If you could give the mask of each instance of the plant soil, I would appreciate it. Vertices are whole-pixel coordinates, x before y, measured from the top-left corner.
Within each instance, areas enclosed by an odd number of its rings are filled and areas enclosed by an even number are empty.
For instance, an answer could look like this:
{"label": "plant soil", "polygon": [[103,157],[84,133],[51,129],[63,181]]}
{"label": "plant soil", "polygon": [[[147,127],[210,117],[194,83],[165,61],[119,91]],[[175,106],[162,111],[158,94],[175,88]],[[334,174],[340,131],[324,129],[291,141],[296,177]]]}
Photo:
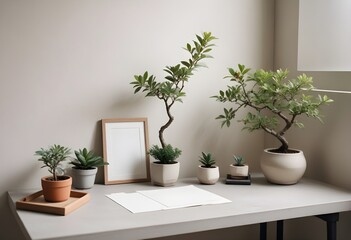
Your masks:
{"label": "plant soil", "polygon": [[[57,181],[60,181],[69,179],[69,176],[57,176]],[[51,181],[55,181],[53,177],[49,177],[44,180]]]}
{"label": "plant soil", "polygon": [[179,163],[175,161],[170,163],[163,163],[160,161],[156,161],[153,163],[160,164],[174,164]]}
{"label": "plant soil", "polygon": [[272,149],[267,151],[270,151],[268,152],[277,153],[284,153],[282,154],[286,153],[290,154],[289,153],[291,154],[292,153],[298,153],[299,151],[293,149],[289,149],[285,152],[280,149]]}

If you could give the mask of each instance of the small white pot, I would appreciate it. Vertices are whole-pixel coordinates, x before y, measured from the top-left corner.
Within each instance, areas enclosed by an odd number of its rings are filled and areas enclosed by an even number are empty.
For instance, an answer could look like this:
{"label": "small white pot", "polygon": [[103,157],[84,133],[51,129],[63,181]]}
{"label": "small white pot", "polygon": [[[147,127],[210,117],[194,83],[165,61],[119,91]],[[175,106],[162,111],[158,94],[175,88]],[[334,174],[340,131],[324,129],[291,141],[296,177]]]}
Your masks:
{"label": "small white pot", "polygon": [[93,187],[94,185],[97,169],[96,167],[92,169],[78,169],[74,167],[72,167],[72,177],[73,181],[72,184],[74,188],[79,189],[88,189]]}
{"label": "small white pot", "polygon": [[177,182],[179,175],[180,164],[181,163],[177,162],[173,164],[163,164],[156,162],[152,162],[150,168],[152,181],[154,185],[163,186],[165,187],[174,185]]}
{"label": "small white pot", "polygon": [[219,167],[217,166],[215,166],[211,168],[207,168],[200,165],[199,164],[197,171],[197,177],[200,183],[205,184],[210,184],[210,185],[214,184],[218,181],[219,177]]}
{"label": "small white pot", "polygon": [[260,166],[261,164],[261,169],[265,177],[268,181],[272,183],[288,185],[297,183],[302,177],[306,169],[306,160],[302,151],[294,149],[297,153],[279,153],[271,152],[272,149],[265,149],[261,157]]}
{"label": "small white pot", "polygon": [[248,176],[249,168],[249,166],[247,165],[240,166],[236,166],[232,164],[230,166],[230,175],[234,177],[244,177]]}

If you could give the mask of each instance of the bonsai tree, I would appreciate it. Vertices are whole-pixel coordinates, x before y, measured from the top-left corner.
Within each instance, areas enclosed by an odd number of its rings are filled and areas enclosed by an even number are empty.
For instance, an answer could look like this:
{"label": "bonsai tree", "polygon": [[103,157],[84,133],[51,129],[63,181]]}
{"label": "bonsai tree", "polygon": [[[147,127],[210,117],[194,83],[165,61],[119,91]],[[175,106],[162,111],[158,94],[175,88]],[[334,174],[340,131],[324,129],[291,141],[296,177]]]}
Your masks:
{"label": "bonsai tree", "polygon": [[69,155],[71,150],[69,148],[58,145],[55,145],[51,146],[47,149],[42,148],[34,153],[36,154],[34,155],[39,155],[40,157],[41,158],[37,161],[41,161],[45,164],[41,168],[48,167],[48,171],[52,174],[52,179],[50,180],[57,181],[58,179],[57,172],[60,171],[64,171],[60,166],[61,163],[67,159]]}
{"label": "bonsai tree", "polygon": [[[166,66],[164,70],[166,74],[164,81],[157,81],[155,76],[149,74],[147,71],[141,75],[135,75],[132,83],[135,95],[138,91],[146,92],[146,97],[156,97],[164,103],[165,108],[168,119],[166,123],[160,127],[158,135],[161,147],[155,146],[157,145],[152,146],[149,152],[154,158],[161,161],[161,163],[174,163],[174,159],[180,156],[181,152],[178,148],[174,148],[164,140],[164,131],[171,125],[174,120],[171,110],[172,106],[177,102],[182,102],[182,98],[186,96],[184,90],[185,84],[193,73],[194,70],[202,66],[201,60],[212,57],[208,54],[214,45],[211,42],[216,38],[209,32],[204,32],[202,36],[196,35],[196,39],[191,43],[187,43],[185,49],[190,55],[189,59],[182,61],[178,64],[173,66]],[[166,160],[164,159],[170,155],[171,160]]]}
{"label": "bonsai tree", "polygon": [[306,95],[303,93],[313,89],[312,81],[312,77],[309,77],[304,74],[300,75],[295,79],[287,80],[288,70],[267,71],[258,70],[252,74],[248,74],[250,70],[243,65],[238,64],[238,71],[229,67],[229,75],[225,77],[230,79],[233,85],[228,86],[225,91],[221,90],[217,96],[213,96],[217,101],[235,103],[235,108],[224,108],[224,113],[216,118],[222,120],[222,126],[230,126],[231,120],[235,118],[236,114],[240,109],[247,107],[253,111],[248,112],[244,118],[238,121],[244,124],[243,129],[250,131],[261,129],[273,136],[280,141],[281,146],[273,151],[283,153],[290,153],[288,142],[284,136],[287,131],[294,125],[301,128],[305,125],[297,120],[298,116],[303,115],[321,120],[319,108],[323,105],[334,101],[326,96],[314,97],[310,95]]}
{"label": "bonsai tree", "polygon": [[234,154],[233,158],[234,162],[234,166],[244,166],[245,162],[244,158],[241,156],[235,156]]}
{"label": "bonsai tree", "polygon": [[207,153],[207,154],[203,152],[202,153],[202,157],[201,155],[199,160],[202,165],[202,167],[209,168],[213,168],[213,165],[216,163],[211,154],[212,153]]}
{"label": "bonsai tree", "polygon": [[82,149],[78,149],[80,150],[74,152],[76,157],[71,160],[70,164],[74,165],[75,168],[80,169],[92,169],[96,167],[107,165],[108,165],[108,163],[103,161],[103,158],[100,156],[96,156],[93,151],[88,151],[85,147],[82,151]]}

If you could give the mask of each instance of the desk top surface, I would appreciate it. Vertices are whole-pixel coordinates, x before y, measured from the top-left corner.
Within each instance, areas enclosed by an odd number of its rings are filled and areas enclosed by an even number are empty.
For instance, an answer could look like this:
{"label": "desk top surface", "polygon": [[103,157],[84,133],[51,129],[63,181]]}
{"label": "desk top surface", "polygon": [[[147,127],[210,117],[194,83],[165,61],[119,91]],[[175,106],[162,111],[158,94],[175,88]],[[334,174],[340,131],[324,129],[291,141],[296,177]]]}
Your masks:
{"label": "desk top surface", "polygon": [[231,203],[193,207],[133,214],[104,195],[117,192],[133,192],[141,190],[161,189],[148,183],[140,183],[113,185],[95,185],[92,189],[85,191],[91,193],[91,198],[88,203],[66,216],[59,216],[20,210],[15,210],[15,202],[20,199],[36,191],[35,190],[9,191],[9,204],[16,216],[18,215],[19,223],[25,230],[29,239],[88,239],[116,239],[131,240],[152,238],[201,231],[274,221],[278,220],[317,215],[351,210],[351,192],[319,182],[303,178],[298,184],[285,186],[269,184],[263,177],[257,176],[252,178],[252,185],[227,185],[222,181],[214,185],[199,185],[196,179],[180,179],[175,186],[193,185],[231,200]]}

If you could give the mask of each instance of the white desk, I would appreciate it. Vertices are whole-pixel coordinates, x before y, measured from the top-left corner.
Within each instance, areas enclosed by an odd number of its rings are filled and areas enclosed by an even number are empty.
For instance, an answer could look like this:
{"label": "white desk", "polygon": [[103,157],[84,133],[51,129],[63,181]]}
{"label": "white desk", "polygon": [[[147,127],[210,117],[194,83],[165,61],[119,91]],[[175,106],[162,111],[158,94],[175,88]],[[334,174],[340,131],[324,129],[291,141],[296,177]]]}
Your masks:
{"label": "white desk", "polygon": [[347,211],[351,211],[351,192],[345,191],[320,182],[304,179],[295,185],[287,186],[274,185],[267,183],[263,177],[254,177],[250,186],[229,185],[219,182],[215,185],[199,185],[196,179],[187,179],[179,180],[176,186],[193,184],[199,187],[229,199],[232,203],[216,205],[211,205],[154,212],[133,214],[106,197],[105,194],[117,192],[133,192],[137,190],[146,190],[159,188],[147,183],[142,183],[115,185],[96,185],[88,191],[91,195],[91,201],[67,216],[58,216],[15,209],[15,201],[35,191],[29,191],[9,192],[9,205],[28,239],[41,239],[100,240],[129,240],[144,239],[167,236],[216,229],[288,219]]}

